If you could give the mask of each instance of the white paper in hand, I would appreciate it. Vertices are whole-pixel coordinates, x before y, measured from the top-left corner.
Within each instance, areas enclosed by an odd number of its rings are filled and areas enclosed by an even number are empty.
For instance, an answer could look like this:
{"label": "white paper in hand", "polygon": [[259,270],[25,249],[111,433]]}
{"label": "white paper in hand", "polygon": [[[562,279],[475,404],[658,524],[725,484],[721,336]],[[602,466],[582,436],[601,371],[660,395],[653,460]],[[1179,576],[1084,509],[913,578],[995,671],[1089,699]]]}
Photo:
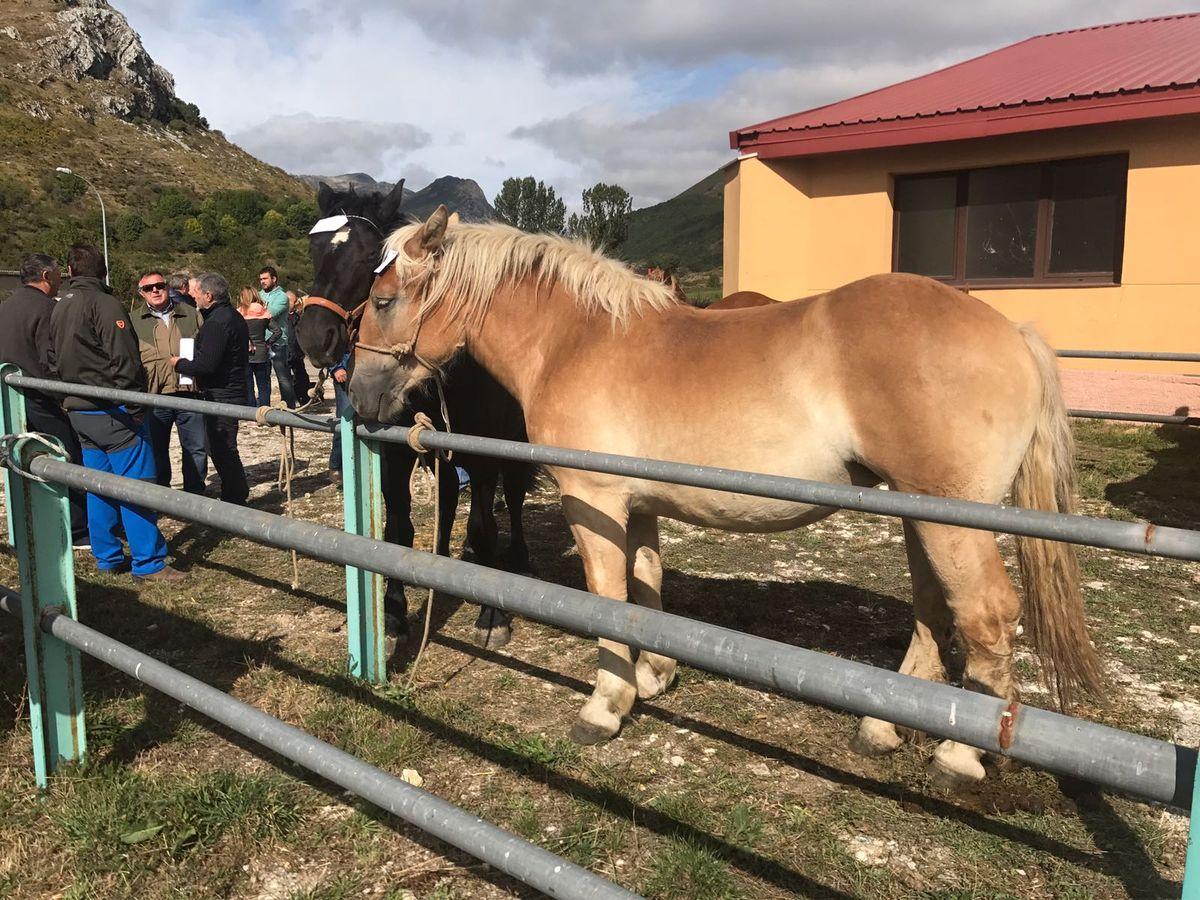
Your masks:
{"label": "white paper in hand", "polygon": [[[180,338],[179,356],[189,360],[193,360],[195,340],[194,338]],[[191,386],[194,380],[190,377],[182,374],[179,377],[179,386]]]}

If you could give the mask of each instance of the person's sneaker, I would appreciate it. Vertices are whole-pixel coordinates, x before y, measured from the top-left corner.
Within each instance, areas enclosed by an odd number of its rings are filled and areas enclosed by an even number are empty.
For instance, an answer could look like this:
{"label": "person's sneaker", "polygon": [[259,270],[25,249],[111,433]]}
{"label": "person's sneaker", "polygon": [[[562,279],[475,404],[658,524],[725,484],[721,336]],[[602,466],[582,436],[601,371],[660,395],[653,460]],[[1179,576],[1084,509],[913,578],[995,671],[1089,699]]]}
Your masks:
{"label": "person's sneaker", "polygon": [[170,566],[164,566],[164,568],[156,572],[145,575],[134,575],[132,579],[136,582],[157,583],[170,583],[182,581],[188,578],[186,574]]}

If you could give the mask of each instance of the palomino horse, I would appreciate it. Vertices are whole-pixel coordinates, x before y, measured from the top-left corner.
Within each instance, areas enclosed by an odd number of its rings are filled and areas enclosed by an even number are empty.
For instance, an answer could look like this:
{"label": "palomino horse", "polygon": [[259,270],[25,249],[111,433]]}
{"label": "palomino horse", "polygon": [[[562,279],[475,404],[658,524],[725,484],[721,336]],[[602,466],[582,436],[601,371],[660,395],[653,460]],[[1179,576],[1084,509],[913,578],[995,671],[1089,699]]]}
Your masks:
{"label": "palomino horse", "polygon": [[[997,503],[1012,486],[1018,505],[1067,512],[1073,503],[1072,441],[1053,353],[1042,339],[975,299],[927,278],[897,273],[870,277],[806,300],[714,314],[678,303],[669,291],[580,244],[497,225],[450,224],[443,206],[427,222],[398,229],[386,243],[399,257],[374,283],[362,326],[363,339],[401,346],[402,354],[360,358],[350,386],[356,407],[385,421],[401,413],[410,393],[464,348],[511,392],[525,411],[529,435],[534,442],[866,486],[887,483],[892,489]],[[732,530],[777,531],[809,524],[833,513],[830,508],[552,467],[591,591],[659,609],[661,578],[658,517]],[[904,521],[917,624],[900,671],[928,679],[944,679],[943,657],[955,632],[964,648],[966,686],[1014,699],[1013,644],[1022,609],[991,532],[917,521]],[[1020,552],[1026,591],[1025,626],[1063,699],[1076,688],[1099,689],[1099,663],[1087,636],[1073,547],[1022,538]],[[637,697],[654,697],[671,684],[676,662],[645,650],[634,661],[629,647],[601,639],[597,683],[571,733],[577,741],[592,742],[615,735]],[[930,772],[945,786],[983,778],[982,751],[946,740],[935,749]],[[890,752],[902,742],[893,724],[865,718],[856,745],[871,752]]]}
{"label": "palomino horse", "polygon": [[[322,216],[342,215],[333,230],[310,234],[310,251],[314,273],[313,288],[300,317],[297,336],[308,357],[317,365],[328,366],[340,361],[348,348],[349,314],[368,294],[386,232],[403,221],[400,211],[403,180],[387,196],[334,191],[322,182],[317,199]],[[503,476],[504,494],[511,524],[509,548],[502,562],[515,571],[529,570],[522,520],[523,502],[533,480],[532,466],[457,452],[453,461],[466,470],[472,482],[466,540],[479,563],[493,567],[499,561],[496,519],[493,506],[499,479]],[[452,428],[459,432],[525,441],[524,419],[512,396],[466,356],[448,368],[443,390]],[[411,547],[414,539],[409,478],[416,456],[406,444],[383,443],[383,494],[386,510],[385,539]],[[504,611],[482,606],[474,628],[477,643],[495,648],[505,645],[511,637],[511,619]],[[449,556],[450,534],[458,502],[458,478],[451,472],[440,484],[438,503],[442,527],[436,553]],[[388,579],[384,608],[405,628],[407,621],[403,584]],[[411,425],[413,412],[424,412],[443,428],[438,401],[422,392],[412,397],[405,423]]]}

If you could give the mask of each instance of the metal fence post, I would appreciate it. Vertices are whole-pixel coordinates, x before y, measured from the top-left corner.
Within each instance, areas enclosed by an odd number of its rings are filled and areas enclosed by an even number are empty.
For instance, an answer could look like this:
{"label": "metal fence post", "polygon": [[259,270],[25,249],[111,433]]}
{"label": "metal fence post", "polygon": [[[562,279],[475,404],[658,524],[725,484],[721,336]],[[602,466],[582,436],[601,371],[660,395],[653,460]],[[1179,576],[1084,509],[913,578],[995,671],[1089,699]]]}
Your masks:
{"label": "metal fence post", "polygon": [[[377,444],[360,438],[356,433],[356,421],[353,409],[346,403],[339,425],[342,454],[342,472],[345,532],[377,539],[383,539],[384,517],[382,497],[381,453]],[[353,676],[375,683],[384,683],[387,677],[385,668],[384,577],[374,572],[346,565],[347,622],[349,670]]]}
{"label": "metal fence post", "polygon": [[[40,629],[42,611],[52,608],[71,618],[76,618],[74,567],[67,489],[60,485],[35,481],[5,469],[5,485],[11,536],[18,560],[32,739],[36,781],[42,788],[61,761],[82,761],[86,747],[79,651]],[[0,366],[0,414],[5,435],[21,434],[26,431],[25,400],[20,391],[3,383],[3,375],[19,370],[7,364]],[[23,468],[34,445],[26,442],[10,448]],[[56,441],[60,459],[69,460],[65,451]]]}
{"label": "metal fence post", "polygon": [[1193,801],[1191,811],[1188,842],[1182,892],[1182,900],[1200,900],[1200,759],[1198,759],[1195,781],[1193,787]]}

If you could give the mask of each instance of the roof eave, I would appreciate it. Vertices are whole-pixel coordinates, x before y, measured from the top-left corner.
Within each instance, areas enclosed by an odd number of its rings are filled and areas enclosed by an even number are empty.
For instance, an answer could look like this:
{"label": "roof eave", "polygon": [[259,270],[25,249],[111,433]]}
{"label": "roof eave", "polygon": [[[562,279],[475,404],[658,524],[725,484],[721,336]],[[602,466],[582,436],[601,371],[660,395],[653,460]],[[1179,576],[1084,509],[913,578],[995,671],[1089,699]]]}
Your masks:
{"label": "roof eave", "polygon": [[813,155],[951,141],[1143,119],[1200,114],[1200,86],[1149,92],[1073,100],[1059,100],[1016,107],[897,119],[887,121],[769,132],[731,132],[732,150],[757,151],[763,159]]}

